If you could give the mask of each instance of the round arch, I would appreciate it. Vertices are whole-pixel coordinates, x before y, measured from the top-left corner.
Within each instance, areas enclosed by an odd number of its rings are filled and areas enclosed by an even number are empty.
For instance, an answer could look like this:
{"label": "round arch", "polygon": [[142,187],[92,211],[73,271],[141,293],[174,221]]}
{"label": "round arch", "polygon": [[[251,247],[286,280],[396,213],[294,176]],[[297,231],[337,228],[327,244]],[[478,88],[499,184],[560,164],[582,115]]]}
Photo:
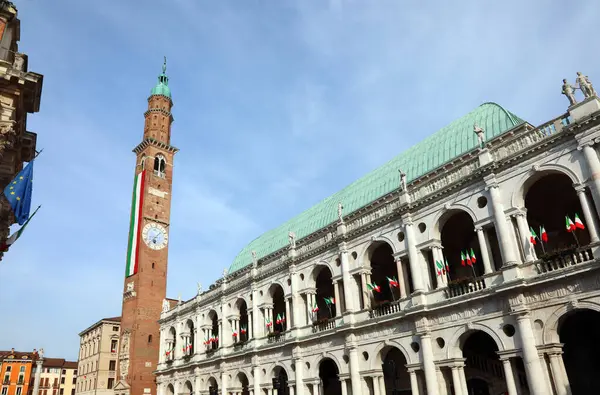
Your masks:
{"label": "round arch", "polygon": [[505,351],[506,346],[499,335],[492,329],[490,327],[480,323],[469,323],[468,328],[462,327],[458,328],[453,334],[448,342],[447,357],[448,359],[455,358],[462,358],[462,345],[469,335],[476,331],[482,331],[489,335],[494,341],[499,351]]}
{"label": "round arch", "polygon": [[285,288],[281,282],[277,280],[273,280],[275,281],[272,281],[270,286],[268,287],[267,292],[268,297],[273,298],[273,296],[278,287],[280,287],[285,295]]}
{"label": "round arch", "polygon": [[166,388],[166,394],[169,395],[174,395],[175,393],[175,389],[173,384],[171,383],[169,383]]}
{"label": "round arch", "polygon": [[529,188],[537,181],[545,176],[553,174],[561,174],[570,178],[573,184],[580,184],[583,182],[577,174],[567,167],[559,164],[544,164],[530,170],[519,179],[511,197],[511,201],[512,207],[525,207],[525,197]]}
{"label": "round arch", "polygon": [[318,276],[321,272],[322,270],[327,269],[329,270],[332,276],[334,275],[334,271],[332,266],[328,263],[324,261],[319,261],[313,268],[309,277],[310,281],[310,284],[314,286],[316,282],[316,280]]}
{"label": "round arch", "polygon": [[558,328],[560,320],[567,314],[581,310],[592,310],[600,313],[600,305],[596,303],[585,301],[577,302],[576,307],[569,305],[563,305],[559,307],[549,316],[544,324],[543,332],[543,336],[542,336],[544,344],[551,344],[560,343]]}
{"label": "round arch", "polygon": [[245,304],[247,308],[248,304],[248,302],[245,298],[241,296],[237,296],[234,303],[233,307],[239,311],[240,309],[243,305],[244,304]]}
{"label": "round arch", "polygon": [[205,390],[209,390],[211,386],[215,386],[220,387],[221,382],[217,379],[218,375],[217,376],[211,375],[209,375],[206,381],[206,386]]}
{"label": "round arch", "polygon": [[370,369],[379,369],[381,366],[385,357],[389,351],[393,348],[397,348],[401,352],[405,358],[408,364],[415,363],[410,357],[411,353],[409,353],[405,347],[400,343],[396,341],[392,340],[386,340],[385,342],[381,343],[375,348],[374,353],[376,357],[371,359],[370,365]]}
{"label": "round arch", "polygon": [[361,252],[358,256],[362,263],[363,262],[364,266],[371,267],[371,258],[374,251],[378,248],[385,244],[387,244],[391,249],[393,254],[397,253],[394,243],[387,239],[381,238],[377,238],[372,240],[365,246],[363,248]]}
{"label": "round arch", "polygon": [[471,218],[474,224],[478,220],[474,211],[468,206],[464,204],[460,203],[456,203],[446,207],[442,210],[437,213],[436,214],[433,220],[433,225],[431,233],[431,238],[441,240],[441,232],[443,227],[448,219],[459,212],[464,212],[468,214]]}
{"label": "round arch", "polygon": [[181,386],[181,388],[186,392],[183,392],[187,395],[193,395],[194,393],[194,389],[192,384],[190,380],[186,380]]}

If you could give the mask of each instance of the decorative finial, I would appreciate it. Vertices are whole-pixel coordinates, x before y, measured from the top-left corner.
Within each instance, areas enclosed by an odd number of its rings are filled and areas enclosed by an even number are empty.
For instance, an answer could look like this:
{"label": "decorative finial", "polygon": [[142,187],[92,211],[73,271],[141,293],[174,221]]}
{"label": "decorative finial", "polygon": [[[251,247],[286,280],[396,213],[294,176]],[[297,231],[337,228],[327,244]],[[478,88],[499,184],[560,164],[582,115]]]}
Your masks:
{"label": "decorative finial", "polygon": [[165,55],[164,58],[164,62],[162,67],[162,71],[164,75],[166,73],[166,69],[167,65],[166,67],[167,59]]}

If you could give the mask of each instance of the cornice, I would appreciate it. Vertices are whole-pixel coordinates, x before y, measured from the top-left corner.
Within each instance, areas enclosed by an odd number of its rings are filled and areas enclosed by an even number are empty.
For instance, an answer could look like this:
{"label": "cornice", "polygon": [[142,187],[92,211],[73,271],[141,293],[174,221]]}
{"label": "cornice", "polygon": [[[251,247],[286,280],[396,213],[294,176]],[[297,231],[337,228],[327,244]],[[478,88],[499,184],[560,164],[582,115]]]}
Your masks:
{"label": "cornice", "polygon": [[142,151],[149,146],[152,146],[165,151],[169,152],[173,154],[178,153],[179,149],[170,145],[158,141],[149,137],[144,139],[141,143],[131,151],[138,154]]}

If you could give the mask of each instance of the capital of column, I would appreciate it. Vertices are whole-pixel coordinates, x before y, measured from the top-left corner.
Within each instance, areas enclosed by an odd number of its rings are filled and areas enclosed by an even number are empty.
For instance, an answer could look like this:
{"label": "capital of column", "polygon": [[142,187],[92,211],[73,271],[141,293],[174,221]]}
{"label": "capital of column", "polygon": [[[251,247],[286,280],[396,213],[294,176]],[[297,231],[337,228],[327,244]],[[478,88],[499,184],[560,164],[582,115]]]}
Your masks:
{"label": "capital of column", "polygon": [[574,182],[573,187],[578,194],[586,193],[585,192],[586,188],[585,185],[579,184],[580,183],[575,183]]}
{"label": "capital of column", "polygon": [[341,241],[338,245],[339,253],[347,253],[348,251],[347,247],[347,243],[345,241]]}
{"label": "capital of column", "polygon": [[413,226],[413,221],[411,217],[409,216],[402,218],[402,222],[404,226],[405,227],[409,227]]}
{"label": "capital of column", "polygon": [[512,312],[512,316],[513,315],[516,317],[517,321],[522,321],[527,320],[531,318],[531,315],[529,309],[523,307],[519,309]]}
{"label": "capital of column", "polygon": [[486,191],[497,188],[499,187],[499,183],[498,183],[494,174],[490,174],[490,175],[484,177],[484,180],[486,187],[485,186]]}
{"label": "capital of column", "polygon": [[579,144],[577,148],[577,150],[581,151],[585,148],[587,147],[591,147],[596,143],[592,140],[590,140]]}

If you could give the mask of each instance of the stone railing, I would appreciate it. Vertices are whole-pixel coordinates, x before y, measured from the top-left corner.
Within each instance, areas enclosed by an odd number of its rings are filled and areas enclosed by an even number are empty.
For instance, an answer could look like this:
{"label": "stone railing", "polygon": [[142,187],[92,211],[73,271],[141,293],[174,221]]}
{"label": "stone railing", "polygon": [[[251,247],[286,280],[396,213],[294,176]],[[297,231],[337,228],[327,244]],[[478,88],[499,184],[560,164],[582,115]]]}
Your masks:
{"label": "stone railing", "polygon": [[591,247],[587,246],[587,247],[574,248],[572,249],[555,252],[542,257],[536,263],[536,267],[539,274],[546,273],[567,268],[571,266],[587,262],[594,260],[594,258]]}
{"label": "stone railing", "polygon": [[337,328],[336,327],[336,322],[334,318],[330,319],[329,319],[314,323],[312,329],[312,333],[315,333],[324,331]]}
{"label": "stone railing", "polygon": [[395,302],[384,303],[374,307],[370,312],[370,318],[374,318],[396,313],[401,312],[402,308],[400,301],[393,301]]}
{"label": "stone railing", "polygon": [[486,285],[484,280],[481,276],[476,278],[471,278],[467,279],[457,282],[449,284],[446,290],[446,294],[447,298],[450,298],[472,293],[477,292],[481,290],[486,289]]}
{"label": "stone railing", "polygon": [[270,333],[267,337],[267,343],[269,344],[276,343],[285,342],[286,338],[286,333],[288,332],[272,332],[274,333]]}

